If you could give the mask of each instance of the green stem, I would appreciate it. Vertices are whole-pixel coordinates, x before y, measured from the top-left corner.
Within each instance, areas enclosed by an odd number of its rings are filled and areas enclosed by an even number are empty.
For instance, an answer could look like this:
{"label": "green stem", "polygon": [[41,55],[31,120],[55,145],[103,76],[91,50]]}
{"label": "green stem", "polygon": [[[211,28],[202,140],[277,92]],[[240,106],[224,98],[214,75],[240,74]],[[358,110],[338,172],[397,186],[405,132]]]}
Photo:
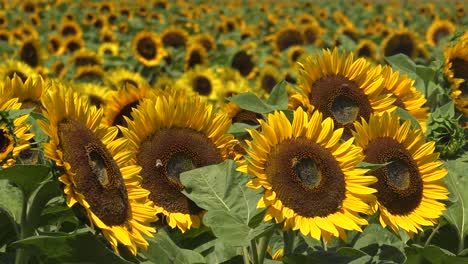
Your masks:
{"label": "green stem", "polygon": [[433,229],[433,231],[432,232],[426,241],[424,245],[424,247],[427,247],[430,243],[434,236],[437,232],[441,226],[440,223]]}
{"label": "green stem", "polygon": [[249,264],[250,262],[248,250],[248,248],[246,247],[241,248],[243,249],[243,254],[244,264]]}
{"label": "green stem", "polygon": [[[23,194],[22,210],[20,226],[21,230],[20,231],[20,239],[22,239],[26,237],[28,231],[27,224],[28,226],[27,219],[27,210],[28,204],[27,197],[23,197],[25,196]],[[16,252],[15,264],[25,264],[28,262],[28,258],[27,253],[24,249],[17,249]]]}
{"label": "green stem", "polygon": [[462,252],[464,249],[464,236],[460,236],[459,241],[458,250],[458,254]]}
{"label": "green stem", "polygon": [[274,232],[274,229],[273,229],[264,236],[259,239],[258,250],[258,262],[259,264],[263,264],[267,250],[269,242]]}
{"label": "green stem", "polygon": [[322,236],[322,244],[324,251],[327,251],[327,242]]}
{"label": "green stem", "polygon": [[251,245],[250,245],[252,253],[252,259],[254,264],[259,264],[258,258],[257,247],[256,240],[254,239],[251,240]]}
{"label": "green stem", "polygon": [[293,252],[295,240],[295,234],[293,230],[289,229],[285,231],[283,231],[284,249],[284,256],[286,256],[292,254]]}

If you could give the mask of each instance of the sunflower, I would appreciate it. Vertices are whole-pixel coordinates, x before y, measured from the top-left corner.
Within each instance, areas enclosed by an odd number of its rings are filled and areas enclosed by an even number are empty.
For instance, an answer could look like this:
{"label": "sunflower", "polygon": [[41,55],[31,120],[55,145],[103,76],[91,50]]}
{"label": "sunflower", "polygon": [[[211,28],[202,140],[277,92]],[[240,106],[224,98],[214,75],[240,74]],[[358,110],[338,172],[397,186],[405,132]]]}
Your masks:
{"label": "sunflower", "polygon": [[93,83],[78,83],[73,86],[73,89],[80,95],[88,99],[89,104],[94,106],[98,108],[103,108],[108,102],[109,98],[112,98],[113,92],[109,87]]}
{"label": "sunflower", "polygon": [[220,79],[222,84],[223,89],[218,90],[218,104],[223,105],[226,101],[225,97],[231,97],[241,93],[244,93],[250,91],[250,86],[248,80],[241,76],[237,70],[232,69],[228,67],[220,67],[215,70]]}
{"label": "sunflower", "polygon": [[11,98],[17,98],[18,102],[21,103],[21,109],[28,108],[26,109],[32,108],[36,112],[41,112],[41,97],[44,92],[44,81],[40,75],[33,75],[27,78],[24,83],[21,78],[17,75],[15,73],[13,78],[7,77],[4,80],[2,84],[2,89],[12,91]]}
{"label": "sunflower", "polygon": [[157,34],[149,31],[141,31],[135,35],[133,42],[133,52],[138,61],[143,64],[147,66],[154,66],[158,65],[161,60],[167,53],[162,45],[160,38]]}
{"label": "sunflower", "polygon": [[399,71],[393,71],[390,66],[383,66],[382,75],[384,79],[383,87],[395,97],[396,97],[395,105],[404,109],[416,118],[420,124],[424,133],[426,130],[426,123],[429,115],[428,112],[428,108],[423,106],[427,101],[423,94],[418,91],[414,86],[414,81],[405,75],[400,75]]}
{"label": "sunflower", "polygon": [[368,222],[359,216],[359,213],[370,213],[371,209],[367,203],[373,200],[374,189],[367,187],[376,181],[374,176],[365,176],[367,170],[355,168],[364,158],[362,149],[353,145],[353,137],[341,144],[340,140],[343,132],[342,128],[334,130],[333,120],[329,117],[323,120],[321,112],[315,111],[310,117],[300,108],[294,112],[294,118],[292,124],[283,112],[276,112],[267,116],[268,121],[260,121],[262,133],[255,130],[249,130],[252,140],[247,142],[249,147],[246,165],[239,167],[240,171],[250,174],[256,177],[248,183],[249,188],[265,188],[264,194],[257,204],[258,208],[267,208],[264,220],[268,221],[274,218],[277,223],[284,222],[284,229],[300,230],[303,235],[310,235],[317,240],[322,237],[327,240],[334,236],[346,239],[346,234],[343,230],[351,230],[362,231],[359,225],[364,225]]}
{"label": "sunflower", "polygon": [[381,116],[371,115],[369,124],[363,118],[360,122],[355,122],[355,128],[354,135],[356,144],[364,149],[365,161],[370,163],[379,164],[391,163],[372,172],[379,180],[372,187],[377,189],[377,199],[372,205],[373,211],[380,211],[380,222],[384,227],[388,225],[398,234],[399,227],[412,234],[422,231],[422,226],[432,226],[442,214],[446,205],[436,200],[447,199],[448,191],[445,186],[440,180],[447,174],[447,170],[439,168],[443,163],[436,161],[440,154],[434,152],[435,142],[425,142],[423,131],[411,129],[411,121],[407,120],[401,125],[397,113],[385,113]]}
{"label": "sunflower", "polygon": [[206,50],[203,45],[202,45],[195,42],[190,44],[187,48],[185,58],[185,71],[189,70],[193,68],[197,65],[206,66],[208,65],[208,54]]}
{"label": "sunflower", "polygon": [[43,55],[42,54],[41,46],[38,39],[28,38],[23,41],[19,49],[19,59],[23,61],[33,68],[37,67],[42,64]]}
{"label": "sunflower", "polygon": [[81,21],[82,24],[86,26],[90,26],[93,25],[96,20],[96,14],[93,12],[89,11],[85,13]]}
{"label": "sunflower", "polygon": [[202,67],[195,67],[195,68],[184,73],[179,80],[175,82],[176,88],[181,89],[186,91],[188,95],[197,95],[201,96],[210,100],[216,101],[218,98],[218,94],[222,93],[223,87],[220,79],[212,68]]}
{"label": "sunflower", "polygon": [[304,39],[304,43],[309,45],[313,45],[317,47],[319,47],[322,45],[321,41],[323,33],[325,30],[318,24],[310,23],[312,24],[307,24],[303,26],[302,25],[301,31]]}
{"label": "sunflower", "polygon": [[456,28],[454,24],[447,20],[436,20],[431,24],[426,33],[426,40],[429,45],[436,46],[439,44],[442,39],[447,37],[454,33]]}
{"label": "sunflower", "polygon": [[94,65],[92,66],[83,66],[78,68],[76,74],[73,76],[73,80],[83,82],[100,82],[104,79],[105,73],[101,67],[102,66]]}
{"label": "sunflower", "polygon": [[0,64],[0,80],[2,80],[6,77],[13,78],[15,74],[24,82],[22,83],[26,82],[27,78],[31,76],[37,76],[37,73],[27,64],[21,61],[13,60],[8,60]]}
{"label": "sunflower", "polygon": [[126,246],[134,256],[137,252],[137,247],[146,249],[148,244],[143,235],[151,236],[156,231],[148,224],[157,220],[151,203],[147,200],[149,192],[139,187],[140,181],[139,173],[142,167],[134,165],[125,165],[131,157],[126,149],[127,143],[124,139],[113,140],[117,134],[117,128],[105,128],[99,126],[102,116],[102,111],[90,105],[76,93],[60,84],[51,82],[49,90],[42,98],[43,105],[45,109],[44,114],[48,121],[39,121],[40,126],[50,138],[50,142],[44,144],[45,155],[55,162],[62,170],[63,174],[59,177],[59,181],[63,183],[68,206],[72,207],[77,204],[85,211],[92,227],[100,229],[103,234],[114,250],[118,253],[118,243]]}
{"label": "sunflower", "polygon": [[29,20],[32,25],[36,27],[41,27],[42,25],[42,21],[40,15],[39,15],[36,13],[29,15]]}
{"label": "sunflower", "polygon": [[1,12],[0,15],[0,27],[3,28],[7,26],[8,24],[8,19],[5,13],[3,12]]}
{"label": "sunflower", "polygon": [[110,98],[107,101],[104,108],[104,117],[101,123],[105,126],[117,126],[115,125],[125,126],[127,123],[124,117],[130,117],[131,112],[140,104],[143,99],[148,98],[154,97],[157,93],[153,90],[151,90],[148,86],[134,87],[131,83],[125,83],[125,87],[111,94]]}
{"label": "sunflower", "polygon": [[15,31],[16,32],[20,35],[20,39],[39,39],[39,34],[35,27],[34,27],[30,25],[23,25],[16,28]]}
{"label": "sunflower", "polygon": [[196,42],[204,46],[207,52],[216,49],[216,42],[212,35],[208,33],[201,33],[194,36],[193,35],[192,42]]}
{"label": "sunflower", "polygon": [[59,30],[59,34],[63,37],[65,38],[70,37],[81,37],[82,35],[82,31],[80,25],[73,21],[63,21],[60,26]]}
{"label": "sunflower", "polygon": [[305,41],[304,37],[300,29],[294,25],[286,25],[277,32],[274,36],[274,47],[277,51],[281,51],[285,50],[290,47],[296,45],[302,45],[306,42]]}
{"label": "sunflower", "polygon": [[58,60],[56,60],[53,64],[51,68],[52,73],[58,78],[61,79],[64,77],[67,72],[67,70],[64,63],[62,61]]}
{"label": "sunflower", "polygon": [[161,40],[165,47],[172,47],[174,48],[185,47],[189,39],[189,33],[183,29],[178,27],[170,27],[166,29],[161,33]]}
{"label": "sunflower", "polygon": [[226,159],[226,148],[236,141],[227,132],[231,124],[226,115],[215,114],[211,105],[197,97],[188,97],[181,94],[172,93],[143,101],[132,113],[133,120],[127,119],[128,128],[121,127],[122,133],[131,142],[127,148],[135,154],[135,162],[142,167],[141,175],[143,178],[142,187],[152,192],[149,197],[154,203],[157,212],[165,216],[170,227],[174,228],[178,227],[183,233],[188,229],[200,226],[203,210],[181,193],[184,188],[179,179],[180,173],[196,168],[219,163]]}
{"label": "sunflower", "polygon": [[8,43],[10,42],[12,38],[11,39],[11,35],[10,31],[2,29],[0,29],[0,41]]}
{"label": "sunflower", "polygon": [[318,25],[319,24],[315,17],[312,15],[308,13],[301,13],[297,18],[297,22],[300,24],[305,25],[310,24],[314,24]]}
{"label": "sunflower", "polygon": [[111,42],[112,43],[118,43],[118,41],[117,37],[114,32],[110,29],[106,27],[106,28],[101,29],[100,34],[100,39],[101,43]]}
{"label": "sunflower", "polygon": [[260,125],[259,121],[260,119],[264,119],[262,115],[257,113],[252,112],[244,109],[241,109],[237,104],[232,102],[227,102],[222,108],[222,112],[226,113],[227,117],[228,116],[232,123],[242,123],[254,126],[255,125]]}
{"label": "sunflower", "polygon": [[363,57],[367,59],[369,59],[373,61],[376,61],[377,57],[377,45],[372,41],[368,39],[360,39],[356,46],[355,53],[358,57]]}
{"label": "sunflower", "polygon": [[299,88],[303,95],[298,94],[292,95],[292,99],[299,101],[310,109],[312,104],[327,117],[331,117],[335,123],[335,127],[345,127],[344,136],[349,138],[351,135],[350,130],[354,121],[361,116],[367,120],[372,112],[376,112],[393,111],[397,108],[391,104],[396,100],[390,94],[384,93],[383,86],[383,80],[380,67],[374,67],[367,61],[363,57],[355,60],[352,53],[346,54],[340,54],[336,48],[332,51],[328,50],[323,50],[323,55],[305,58],[304,63],[300,63],[299,80]]}
{"label": "sunflower", "polygon": [[140,89],[147,89],[148,84],[145,78],[140,74],[136,72],[133,72],[124,68],[115,68],[106,72],[105,77],[105,81],[112,89],[117,90],[124,89],[128,83],[129,84]]}
{"label": "sunflower", "polygon": [[444,71],[447,78],[452,85],[452,91],[451,95],[455,100],[457,107],[468,117],[468,73],[466,69],[468,68],[468,33],[465,33],[454,45],[449,47],[444,50],[445,60],[445,67]]}
{"label": "sunflower", "polygon": [[343,36],[347,36],[350,39],[356,43],[358,43],[359,37],[359,32],[357,28],[351,23],[349,24],[347,24],[339,28],[336,32],[334,36],[334,46],[339,46],[341,45],[340,36],[345,35]]}
{"label": "sunflower", "polygon": [[167,91],[173,89],[174,85],[175,87],[175,82],[173,79],[166,75],[162,74],[163,75],[159,75],[154,86],[155,91],[156,90]]}
{"label": "sunflower", "polygon": [[60,55],[63,51],[62,40],[62,38],[57,35],[50,35],[47,41],[47,50],[48,50],[50,54],[56,55]]}
{"label": "sunflower", "polygon": [[415,58],[417,54],[417,50],[418,42],[416,33],[408,29],[400,29],[391,31],[381,43],[381,54],[386,57],[392,56],[397,54],[402,53],[406,55],[411,58]]}
{"label": "sunflower", "polygon": [[101,66],[103,63],[102,58],[100,57],[93,51],[85,49],[81,49],[74,52],[72,57],[68,60],[67,64],[72,64],[77,68],[85,66]]}
{"label": "sunflower", "polygon": [[278,68],[271,65],[265,65],[261,70],[256,80],[256,91],[259,95],[263,97],[267,97],[271,92],[276,84],[281,80],[281,74],[278,69]]}
{"label": "sunflower", "polygon": [[99,46],[98,50],[98,54],[100,57],[104,57],[109,56],[115,57],[119,56],[119,45],[115,43],[103,43]]}
{"label": "sunflower", "polygon": [[[29,116],[28,114],[16,118],[11,122],[0,117],[0,163],[4,169],[11,166],[16,163],[16,159],[21,153],[30,148],[30,141],[34,136],[34,134],[28,132],[31,126],[26,121]],[[18,110],[21,109],[22,105],[18,100],[18,98],[14,98],[12,90],[3,84],[0,87],[0,111]]]}
{"label": "sunflower", "polygon": [[249,80],[254,78],[258,71],[258,67],[256,66],[258,59],[256,55],[255,56],[255,52],[250,49],[239,49],[232,57],[230,63],[231,68],[238,70],[241,75]]}
{"label": "sunflower", "polygon": [[62,44],[62,48],[64,53],[68,53],[70,54],[78,50],[85,48],[86,44],[82,37],[72,36],[71,37],[67,37],[63,42]]}
{"label": "sunflower", "polygon": [[288,49],[287,58],[288,56],[288,62],[290,66],[294,67],[299,60],[300,57],[306,53],[306,52],[303,46],[293,46]]}

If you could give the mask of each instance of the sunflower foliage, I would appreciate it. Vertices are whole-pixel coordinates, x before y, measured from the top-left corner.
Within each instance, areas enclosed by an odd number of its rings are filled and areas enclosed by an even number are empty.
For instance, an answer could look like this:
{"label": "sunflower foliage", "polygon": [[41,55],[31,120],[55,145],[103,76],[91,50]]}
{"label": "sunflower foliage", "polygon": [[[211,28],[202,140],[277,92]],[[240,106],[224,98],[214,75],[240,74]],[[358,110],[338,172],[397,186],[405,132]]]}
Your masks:
{"label": "sunflower foliage", "polygon": [[237,263],[254,264],[295,263],[468,263],[468,41],[468,7],[465,1],[306,1],[186,1],[151,0],[119,1],[8,1],[0,0],[0,227],[0,263],[28,264],[33,263]]}

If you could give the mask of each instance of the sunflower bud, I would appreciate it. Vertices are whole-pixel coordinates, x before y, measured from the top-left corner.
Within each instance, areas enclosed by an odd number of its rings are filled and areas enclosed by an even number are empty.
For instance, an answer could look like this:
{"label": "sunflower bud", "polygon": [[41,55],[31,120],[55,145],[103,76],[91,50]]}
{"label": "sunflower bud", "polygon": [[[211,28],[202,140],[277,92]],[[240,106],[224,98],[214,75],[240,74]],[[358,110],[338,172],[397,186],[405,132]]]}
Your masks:
{"label": "sunflower bud", "polygon": [[458,118],[450,117],[438,117],[436,118],[431,118],[428,124],[428,129],[427,134],[428,140],[435,141],[436,143],[436,151],[440,152],[442,157],[447,158],[456,156],[458,154],[465,144],[465,134],[464,129],[460,127],[459,123]]}

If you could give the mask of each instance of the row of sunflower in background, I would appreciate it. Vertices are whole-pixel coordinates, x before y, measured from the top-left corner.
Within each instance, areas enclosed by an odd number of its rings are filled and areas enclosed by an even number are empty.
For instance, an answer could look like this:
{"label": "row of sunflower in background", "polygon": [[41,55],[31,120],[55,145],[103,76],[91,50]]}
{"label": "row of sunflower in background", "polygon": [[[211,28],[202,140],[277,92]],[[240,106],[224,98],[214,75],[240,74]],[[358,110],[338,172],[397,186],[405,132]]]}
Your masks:
{"label": "row of sunflower in background", "polygon": [[141,2],[38,1],[17,3],[3,2],[0,17],[0,50],[5,61],[0,64],[1,157],[1,184],[2,227],[10,231],[0,238],[0,257],[7,262],[77,262],[96,261],[99,257],[111,262],[217,263],[230,260],[257,263],[281,261],[294,263],[335,258],[340,261],[407,263],[432,260],[434,254],[447,261],[466,261],[464,217],[466,213],[463,173],[466,169],[468,37],[464,2],[445,3],[342,1],[336,3],[227,1],[221,6],[202,2],[156,0]]}

